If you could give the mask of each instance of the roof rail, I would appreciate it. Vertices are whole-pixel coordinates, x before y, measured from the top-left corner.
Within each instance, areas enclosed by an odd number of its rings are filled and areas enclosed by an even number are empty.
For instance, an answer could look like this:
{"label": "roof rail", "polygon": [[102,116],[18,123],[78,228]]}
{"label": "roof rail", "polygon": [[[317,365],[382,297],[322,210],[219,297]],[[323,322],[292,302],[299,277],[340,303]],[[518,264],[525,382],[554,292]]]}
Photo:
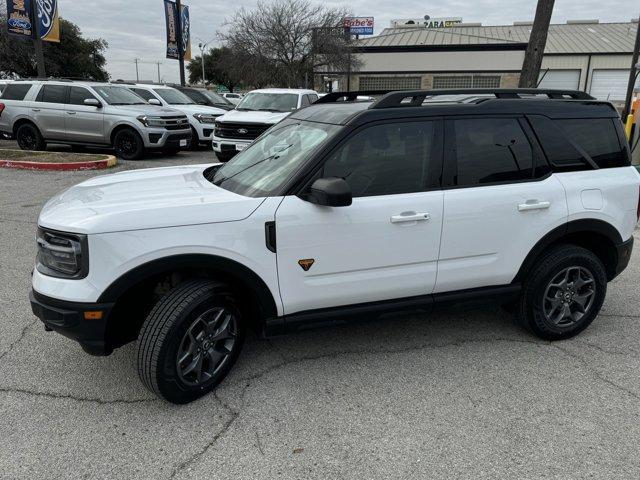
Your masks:
{"label": "roof rail", "polygon": [[392,90],[365,90],[363,91],[331,92],[315,101],[313,105],[324,103],[332,103],[340,101],[355,101],[358,96],[365,96],[382,95],[389,94]]}
{"label": "roof rail", "polygon": [[506,89],[474,88],[468,89],[441,89],[409,91],[396,91],[387,94],[369,108],[376,109],[402,107],[421,106],[426,98],[448,95],[493,95],[498,99],[517,99],[524,98],[520,95],[545,95],[550,99],[565,99],[594,100],[594,97],[582,91],[554,89],[536,89],[528,88]]}

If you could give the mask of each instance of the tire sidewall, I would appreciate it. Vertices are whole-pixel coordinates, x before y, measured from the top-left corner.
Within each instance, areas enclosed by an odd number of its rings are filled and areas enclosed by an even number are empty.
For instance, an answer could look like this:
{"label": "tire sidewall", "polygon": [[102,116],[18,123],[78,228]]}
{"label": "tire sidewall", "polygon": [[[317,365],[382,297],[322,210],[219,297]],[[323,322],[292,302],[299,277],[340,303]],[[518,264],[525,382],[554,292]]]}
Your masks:
{"label": "tire sidewall", "polygon": [[[158,357],[158,365],[156,382],[159,390],[165,398],[169,398],[176,403],[184,403],[195,399],[209,392],[225,378],[237,359],[244,343],[245,333],[244,323],[240,312],[231,296],[225,293],[216,293],[200,301],[194,301],[188,308],[181,312],[167,333],[166,340],[160,349]],[[233,312],[237,320],[237,336],[233,350],[225,364],[214,377],[204,384],[197,386],[185,384],[180,378],[177,371],[176,360],[179,347],[186,332],[198,315],[210,308],[216,306],[222,306]]]}
{"label": "tire sidewall", "polygon": [[[521,315],[526,317],[529,326],[537,335],[550,340],[565,339],[576,335],[588,327],[598,314],[606,297],[607,283],[606,272],[601,262],[590,252],[581,248],[570,255],[566,256],[554,264],[535,272],[531,283],[526,290]],[[567,327],[559,327],[546,322],[543,306],[543,300],[547,287],[553,278],[559,274],[563,269],[574,266],[586,268],[594,277],[596,285],[595,297],[588,313],[577,322]]]}

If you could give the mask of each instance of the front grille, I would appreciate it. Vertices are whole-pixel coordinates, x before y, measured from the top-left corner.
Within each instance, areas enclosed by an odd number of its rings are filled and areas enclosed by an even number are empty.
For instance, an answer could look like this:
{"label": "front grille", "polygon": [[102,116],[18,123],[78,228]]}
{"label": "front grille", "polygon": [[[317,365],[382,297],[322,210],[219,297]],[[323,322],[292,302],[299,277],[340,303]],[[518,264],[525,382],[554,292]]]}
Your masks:
{"label": "front grille", "polygon": [[273,125],[269,124],[243,123],[235,123],[221,122],[217,121],[215,125],[214,136],[221,138],[239,139],[248,140],[252,140],[258,137],[265,131]]}
{"label": "front grille", "polygon": [[189,122],[187,116],[173,116],[169,117],[161,117],[165,124],[164,128],[168,130],[184,130],[190,128]]}

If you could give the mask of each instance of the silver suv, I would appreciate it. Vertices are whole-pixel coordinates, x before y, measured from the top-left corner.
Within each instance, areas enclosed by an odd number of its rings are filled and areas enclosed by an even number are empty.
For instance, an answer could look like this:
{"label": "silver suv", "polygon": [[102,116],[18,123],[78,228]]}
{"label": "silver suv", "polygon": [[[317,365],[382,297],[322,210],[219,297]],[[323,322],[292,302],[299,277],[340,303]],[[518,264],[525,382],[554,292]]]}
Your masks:
{"label": "silver suv", "polygon": [[167,153],[175,153],[190,146],[191,134],[188,118],[182,113],[170,108],[160,108],[149,105],[140,97],[125,87],[106,83],[81,82],[58,80],[13,81],[4,90],[0,99],[0,131],[14,136],[22,150],[44,150],[47,142],[77,146],[112,147],[120,158],[131,160],[141,158],[146,150],[161,150]]}

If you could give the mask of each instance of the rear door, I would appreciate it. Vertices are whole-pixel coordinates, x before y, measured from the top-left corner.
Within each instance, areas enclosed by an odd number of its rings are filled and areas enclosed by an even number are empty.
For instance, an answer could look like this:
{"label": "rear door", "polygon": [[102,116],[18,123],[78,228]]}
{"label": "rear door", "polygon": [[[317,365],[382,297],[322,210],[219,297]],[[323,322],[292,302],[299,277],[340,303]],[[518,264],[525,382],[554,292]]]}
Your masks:
{"label": "rear door", "polygon": [[512,281],[528,252],[548,232],[567,221],[567,204],[563,187],[550,170],[526,120],[518,117],[505,117],[487,118],[461,117],[446,121],[446,153],[444,175],[444,217],[441,247],[438,266],[438,276],[435,292],[442,292],[508,284]]}
{"label": "rear door", "polygon": [[442,151],[442,123],[439,119],[378,124],[363,128],[353,134],[326,158],[317,177],[342,177],[349,183],[354,198],[352,205],[345,207],[324,207],[307,202],[296,196],[286,196],[276,213],[278,276],[285,314],[314,309],[431,294],[435,284],[442,223],[443,194],[439,186]]}
{"label": "rear door", "polygon": [[66,104],[68,92],[68,85],[44,84],[40,90],[35,100],[31,106],[31,114],[45,139],[50,140],[67,140],[65,119]]}
{"label": "rear door", "polygon": [[71,86],[69,89],[68,103],[66,109],[66,133],[68,141],[75,141],[85,143],[103,144],[108,143],[104,137],[104,118],[103,109],[95,106],[84,105],[84,99],[94,99],[101,102],[87,88],[78,86]]}

